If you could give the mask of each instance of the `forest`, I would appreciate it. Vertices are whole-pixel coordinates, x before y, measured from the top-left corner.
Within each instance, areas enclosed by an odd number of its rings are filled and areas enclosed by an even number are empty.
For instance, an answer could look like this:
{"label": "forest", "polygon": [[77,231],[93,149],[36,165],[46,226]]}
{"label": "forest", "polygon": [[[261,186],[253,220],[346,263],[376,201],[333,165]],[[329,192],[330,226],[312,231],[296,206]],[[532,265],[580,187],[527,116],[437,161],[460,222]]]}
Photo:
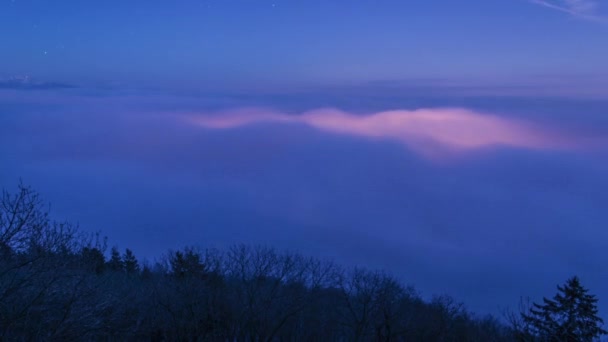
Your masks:
{"label": "forest", "polygon": [[597,315],[597,299],[583,288],[575,277],[562,286],[555,298],[503,317],[481,316],[469,312],[463,304],[448,296],[439,295],[424,301],[417,290],[402,283],[388,273],[359,268],[347,269],[333,263],[261,246],[236,245],[225,250],[203,249],[192,247],[167,252],[154,263],[141,263],[130,249],[107,248],[107,241],[98,234],[85,234],[72,224],[51,219],[46,204],[32,188],[20,185],[15,193],[3,192],[0,201],[0,340],[105,340],[186,341],[592,341],[606,333],[601,327],[602,321]]}

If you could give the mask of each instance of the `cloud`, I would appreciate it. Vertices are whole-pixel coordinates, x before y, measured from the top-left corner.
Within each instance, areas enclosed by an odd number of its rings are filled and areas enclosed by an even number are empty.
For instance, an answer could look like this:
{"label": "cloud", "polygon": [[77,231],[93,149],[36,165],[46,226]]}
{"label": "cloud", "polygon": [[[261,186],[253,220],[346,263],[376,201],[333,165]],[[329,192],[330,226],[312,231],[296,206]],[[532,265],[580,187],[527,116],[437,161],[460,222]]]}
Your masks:
{"label": "cloud", "polygon": [[[80,223],[87,232],[101,231],[112,244],[132,248],[138,255],[154,259],[163,250],[194,244],[217,247],[244,242],[292,249],[345,264],[387,269],[417,286],[425,295],[448,292],[477,312],[499,313],[498,309],[514,305],[522,295],[540,299],[556,283],[576,272],[601,298],[608,297],[608,279],[602,276],[602,262],[597,257],[605,250],[608,194],[607,164],[608,101],[497,97],[485,100],[454,96],[425,99],[417,94],[396,91],[389,97],[382,88],[371,97],[363,92],[325,92],[261,98],[228,96],[177,96],[153,92],[91,91],[81,87],[76,91],[0,91],[0,130],[0,187],[13,187],[20,178],[37,189],[52,203],[54,217]],[[430,149],[440,156],[484,149],[483,158],[470,158],[458,163],[429,163],[417,155]],[[583,145],[590,136],[601,141],[599,154],[546,153],[547,149],[567,149]],[[472,135],[477,141],[454,150],[458,136]],[[329,103],[342,110],[311,110]],[[518,147],[513,149],[493,149],[497,144]],[[368,143],[372,139],[397,143]],[[389,108],[427,109],[389,111]],[[483,289],[492,289],[492,301]]]}
{"label": "cloud", "polygon": [[61,89],[76,88],[72,85],[63,83],[53,82],[45,82],[33,80],[28,76],[14,76],[4,79],[0,79],[0,89],[27,90],[42,90]]}
{"label": "cloud", "polygon": [[575,17],[587,20],[606,22],[608,18],[600,13],[600,6],[598,0],[529,0],[533,3],[555,10],[570,14]]}
{"label": "cloud", "polygon": [[577,147],[578,143],[574,140],[520,120],[509,119],[480,113],[466,109],[450,108],[436,109],[400,110],[384,111],[366,115],[358,115],[334,109],[322,109],[309,111],[299,115],[292,115],[261,109],[238,110],[212,115],[196,115],[186,117],[189,122],[211,129],[226,129],[263,122],[286,124],[303,124],[326,132],[356,136],[370,139],[398,141],[425,157],[433,159],[464,152],[501,146],[538,150],[569,150]]}

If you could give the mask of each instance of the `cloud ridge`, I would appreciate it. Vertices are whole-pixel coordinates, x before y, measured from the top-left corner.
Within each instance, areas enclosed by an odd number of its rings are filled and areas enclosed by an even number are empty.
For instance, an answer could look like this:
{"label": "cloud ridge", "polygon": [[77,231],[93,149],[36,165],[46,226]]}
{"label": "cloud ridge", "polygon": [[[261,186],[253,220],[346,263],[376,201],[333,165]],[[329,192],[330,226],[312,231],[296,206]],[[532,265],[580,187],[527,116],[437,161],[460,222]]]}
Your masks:
{"label": "cloud ridge", "polygon": [[259,123],[302,124],[328,133],[348,135],[377,140],[387,140],[399,142],[425,157],[434,158],[477,150],[501,146],[537,150],[561,150],[575,147],[573,141],[528,123],[460,108],[436,108],[434,109],[402,110],[383,111],[366,115],[354,114],[335,109],[318,109],[295,115],[260,109],[244,109],[209,115],[191,115],[186,118],[190,123],[210,129],[227,129]]}

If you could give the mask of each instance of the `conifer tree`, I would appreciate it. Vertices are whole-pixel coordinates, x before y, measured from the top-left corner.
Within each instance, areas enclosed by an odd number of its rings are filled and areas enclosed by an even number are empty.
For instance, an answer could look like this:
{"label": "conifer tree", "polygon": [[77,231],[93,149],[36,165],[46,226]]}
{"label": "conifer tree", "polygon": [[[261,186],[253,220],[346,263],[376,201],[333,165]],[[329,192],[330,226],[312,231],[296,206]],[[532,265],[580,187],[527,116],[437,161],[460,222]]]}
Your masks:
{"label": "conifer tree", "polygon": [[200,276],[204,274],[205,270],[205,266],[202,261],[201,256],[199,253],[190,248],[185,248],[183,252],[181,251],[177,251],[171,254],[169,259],[172,271],[173,274],[178,277],[195,276]]}
{"label": "conifer tree", "polygon": [[84,247],[80,253],[83,261],[86,267],[94,271],[98,274],[102,273],[105,267],[106,262],[105,257],[102,252],[98,248],[92,247]]}
{"label": "conifer tree", "polygon": [[122,271],[124,268],[123,262],[121,258],[120,254],[117,248],[115,247],[114,246],[111,250],[111,253],[110,258],[107,264],[108,268],[109,269],[113,271]]}
{"label": "conifer tree", "polygon": [[139,273],[140,268],[138,262],[137,258],[135,257],[133,253],[130,249],[126,249],[122,259],[122,263],[124,267],[124,269],[127,273],[132,274]]}
{"label": "conifer tree", "polygon": [[565,341],[590,342],[608,333],[602,327],[603,321],[598,315],[597,304],[598,300],[594,295],[588,294],[588,290],[581,285],[578,277],[569,278],[564,286],[557,286],[558,292],[552,299],[543,298],[543,304],[534,303],[528,313],[522,313],[522,319],[528,325],[530,330],[528,333],[542,341],[552,342]]}

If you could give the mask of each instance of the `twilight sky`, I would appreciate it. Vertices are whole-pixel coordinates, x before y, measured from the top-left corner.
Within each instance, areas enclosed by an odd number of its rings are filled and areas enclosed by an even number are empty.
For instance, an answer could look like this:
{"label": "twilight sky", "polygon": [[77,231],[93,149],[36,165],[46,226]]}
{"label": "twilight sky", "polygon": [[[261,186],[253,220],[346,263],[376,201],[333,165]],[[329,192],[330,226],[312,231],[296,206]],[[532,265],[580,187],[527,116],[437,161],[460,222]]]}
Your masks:
{"label": "twilight sky", "polygon": [[504,0],[370,1],[314,0],[84,1],[0,0],[0,188],[14,189],[20,178],[40,191],[50,203],[55,217],[80,223],[82,229],[108,235],[110,245],[132,248],[139,256],[154,259],[169,249],[187,245],[219,247],[242,242],[291,249],[344,264],[386,269],[426,294],[451,294],[478,312],[498,312],[500,308],[516,305],[521,295],[536,298],[554,293],[554,286],[575,273],[599,298],[603,314],[608,312],[608,282],[603,257],[608,241],[608,67],[608,0]]}
{"label": "twilight sky", "polygon": [[427,1],[273,0],[91,1],[1,0],[0,5],[0,31],[2,72],[9,74],[26,74],[52,81],[157,86],[222,88],[241,87],[259,88],[429,78],[495,81],[499,78],[523,78],[536,76],[581,77],[608,73],[607,55],[608,7],[605,0],[445,0]]}

